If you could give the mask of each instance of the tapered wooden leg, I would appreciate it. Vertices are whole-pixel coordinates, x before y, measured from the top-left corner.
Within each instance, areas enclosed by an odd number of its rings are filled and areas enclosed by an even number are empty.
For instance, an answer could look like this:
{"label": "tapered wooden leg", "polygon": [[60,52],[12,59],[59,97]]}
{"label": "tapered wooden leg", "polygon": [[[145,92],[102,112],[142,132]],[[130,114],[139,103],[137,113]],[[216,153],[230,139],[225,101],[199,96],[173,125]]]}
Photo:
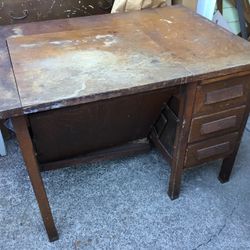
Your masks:
{"label": "tapered wooden leg", "polygon": [[243,133],[248,117],[248,112],[247,112],[244,118],[243,124],[240,130],[239,131],[239,137],[238,142],[235,146],[234,152],[226,158],[223,160],[220,172],[218,178],[221,183],[225,183],[229,181],[232,171],[235,161],[238,151]]}
{"label": "tapered wooden leg", "polygon": [[169,184],[168,194],[171,200],[174,200],[178,198],[180,193],[181,183],[182,173],[182,169],[181,169],[177,166],[178,167],[174,167],[174,169],[172,169],[170,177]]}
{"label": "tapered wooden leg", "polygon": [[[173,167],[172,165],[171,173],[170,177],[169,184],[168,194],[171,200],[177,199],[179,196],[181,183],[182,169],[182,165],[180,168],[176,163]],[[152,131],[150,135],[149,134],[149,139],[158,149],[161,153],[164,158],[168,161],[171,160],[171,156],[165,147],[161,142],[158,136],[155,132],[156,131]]]}
{"label": "tapered wooden leg", "polygon": [[237,154],[238,149],[237,151],[232,154],[228,157],[224,159],[222,164],[218,179],[221,183],[225,183],[229,181],[230,177],[234,164]]}
{"label": "tapered wooden leg", "polygon": [[220,172],[218,178],[221,183],[225,183],[229,181],[232,171],[235,161],[240,145],[241,139],[243,135],[246,124],[249,117],[249,112],[250,106],[248,103],[248,105],[245,112],[241,126],[241,127],[238,132],[239,133],[239,137],[236,146],[235,144],[234,152],[226,158],[223,161]]}
{"label": "tapered wooden leg", "polygon": [[16,133],[17,138],[19,143],[26,166],[30,179],[40,210],[45,227],[50,241],[54,241],[58,239],[58,234],[54,222],[51,211],[46,193],[43,182],[41,176],[33,145],[28,128],[27,122],[25,116],[21,116],[19,117],[13,118],[13,123]]}

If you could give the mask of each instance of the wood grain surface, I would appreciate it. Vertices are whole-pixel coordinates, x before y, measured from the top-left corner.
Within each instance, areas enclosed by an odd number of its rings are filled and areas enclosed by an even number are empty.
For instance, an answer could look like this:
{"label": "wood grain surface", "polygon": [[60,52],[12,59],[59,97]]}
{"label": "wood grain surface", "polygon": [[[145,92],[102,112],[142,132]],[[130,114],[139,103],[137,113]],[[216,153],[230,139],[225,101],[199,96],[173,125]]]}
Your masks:
{"label": "wood grain surface", "polygon": [[18,93],[17,91],[13,73],[10,62],[5,40],[1,38],[2,33],[0,30],[0,119],[3,119],[14,114],[21,114],[22,112],[22,107],[20,102]]}
{"label": "wood grain surface", "polygon": [[8,43],[24,113],[31,113],[74,105],[104,99],[183,84],[197,80],[202,80],[250,70],[250,44],[220,28],[214,24],[202,18],[184,7],[177,6],[123,14],[106,15],[55,21],[28,24],[18,27],[22,30],[22,34],[38,34],[38,35],[14,37],[8,38]]}
{"label": "wood grain surface", "polygon": [[174,81],[177,79],[185,78],[191,74],[183,68],[180,63],[176,63],[170,52],[161,48],[158,44],[153,41],[140,29],[131,24],[127,24],[122,27],[115,25],[112,28],[103,26],[95,29],[86,29],[56,33],[52,33],[35,36],[24,37],[9,40],[10,52],[15,72],[22,104],[25,108],[28,107],[36,109],[36,105],[42,105],[46,109],[53,109],[58,106],[64,106],[63,101],[77,99],[79,103],[85,102],[86,98],[100,94],[105,94],[116,93],[122,96],[122,91],[130,90],[136,88],[143,90],[150,84],[160,83],[166,81]]}

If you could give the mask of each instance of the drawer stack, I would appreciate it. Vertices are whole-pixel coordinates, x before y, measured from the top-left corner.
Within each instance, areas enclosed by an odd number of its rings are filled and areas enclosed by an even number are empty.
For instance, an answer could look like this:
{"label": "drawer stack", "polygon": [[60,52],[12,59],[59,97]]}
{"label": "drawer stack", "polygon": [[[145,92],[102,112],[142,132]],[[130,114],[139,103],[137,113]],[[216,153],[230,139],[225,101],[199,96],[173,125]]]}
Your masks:
{"label": "drawer stack", "polygon": [[238,78],[209,83],[201,83],[197,89],[195,102],[188,141],[188,146],[186,152],[184,164],[184,168],[188,168],[205,162],[222,158],[225,158],[232,153],[241,137],[240,132],[244,123],[246,118],[248,94],[249,90],[248,88],[250,79],[247,77],[240,77]]}

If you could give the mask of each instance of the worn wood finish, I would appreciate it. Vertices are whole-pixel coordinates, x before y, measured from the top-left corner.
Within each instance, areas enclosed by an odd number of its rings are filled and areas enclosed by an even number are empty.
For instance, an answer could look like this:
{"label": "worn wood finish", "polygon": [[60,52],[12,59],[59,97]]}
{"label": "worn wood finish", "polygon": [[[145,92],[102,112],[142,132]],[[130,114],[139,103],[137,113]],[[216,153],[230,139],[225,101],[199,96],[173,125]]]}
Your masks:
{"label": "worn wood finish", "polygon": [[[153,12],[151,15],[151,20],[147,22],[144,18],[140,18],[140,22],[145,25],[145,28],[152,39],[162,46],[172,51],[175,56],[175,60],[179,62],[189,71],[194,75],[195,80],[203,80],[207,78],[210,78],[246,70],[249,69],[249,43],[234,35],[206,19],[201,17],[190,10],[184,8],[174,7],[169,8],[161,8],[154,10],[161,16],[160,21],[157,25],[154,25]],[[175,8],[179,9],[177,12]],[[158,27],[155,29],[152,27]]]}
{"label": "worn wood finish", "polygon": [[[79,156],[76,160],[92,160],[95,156],[101,159],[108,156],[108,152],[126,154],[132,152],[127,148],[119,150],[109,148],[126,142],[144,137],[148,134],[152,124],[153,132],[148,136],[160,150],[165,158],[169,159],[172,167],[168,193],[171,199],[179,197],[182,173],[185,169],[201,163],[220,158],[224,159],[219,179],[225,181],[229,178],[249,111],[250,73],[250,44],[218,27],[183,7],[164,8],[116,15],[105,15],[96,17],[78,18],[6,27],[0,29],[3,39],[7,38],[18,87],[16,90],[12,73],[7,77],[15,93],[19,94],[21,106],[15,105],[15,109],[11,108],[11,102],[5,107],[1,107],[0,114],[10,117],[22,113],[27,114],[31,126],[29,132],[23,120],[15,119],[19,139],[28,170],[32,175],[35,191],[42,187],[41,194],[36,193],[45,224],[49,213],[49,223],[46,227],[51,238],[56,235],[53,222],[41,179],[38,173],[37,156],[44,164],[42,170],[57,168],[62,163],[75,161],[70,157]],[[168,117],[153,125],[165,101],[174,110],[179,120],[174,130],[164,131],[167,127]],[[162,134],[167,141],[170,137],[172,142],[167,147],[161,139]],[[5,58],[3,62],[6,68],[10,70],[10,62]],[[41,206],[41,198],[45,200],[45,213]],[[199,133],[190,132],[192,124],[192,130],[199,127]],[[24,34],[38,34],[24,37]],[[173,137],[166,133],[172,131]],[[32,156],[28,160],[28,152]],[[134,150],[140,152],[140,147]],[[24,139],[28,144],[23,143]]]}
{"label": "worn wood finish", "polygon": [[162,107],[161,112],[154,124],[148,137],[150,140],[157,148],[162,154],[167,161],[172,162],[173,160],[175,149],[176,134],[180,121],[179,117],[180,109],[180,105],[182,104],[181,100],[181,96],[185,96],[184,95],[186,88],[181,87],[179,92],[173,93],[169,101],[164,103]]}
{"label": "worn wood finish", "polygon": [[189,143],[190,143],[221,135],[227,133],[228,133],[239,130],[241,128],[244,115],[246,111],[246,105],[244,105],[239,107],[213,114],[199,117],[198,118],[194,118],[192,121],[189,138]]}
{"label": "worn wood finish", "polygon": [[164,102],[168,102],[169,98],[175,93],[178,92],[178,88],[167,88],[169,89],[147,92],[140,94],[127,96],[101,101],[90,103],[83,105],[29,115],[29,120],[31,125],[33,140],[36,148],[38,161],[42,163],[61,160],[74,157],[98,150],[123,144],[129,141],[145,138],[149,134],[152,124],[156,121]]}
{"label": "worn wood finish", "polygon": [[[159,120],[156,122],[155,127],[149,137],[154,144],[160,151],[163,155],[165,159],[170,161],[172,168],[169,183],[168,196],[173,200],[178,198],[179,196],[181,185],[181,177],[182,175],[185,157],[185,153],[188,142],[187,140],[190,128],[192,115],[197,86],[197,83],[192,83],[187,86],[183,86],[180,90],[180,92],[177,97],[178,99],[178,104],[173,106],[178,107],[178,109],[174,111],[178,117],[179,121],[175,126],[178,126],[174,129],[175,137],[174,144],[172,147],[168,147],[168,143],[166,144],[165,138],[169,138],[168,133],[171,133],[171,130],[167,129],[167,126],[165,126],[160,134],[157,128],[159,124]],[[167,114],[163,108],[162,113],[166,114],[166,120],[172,119],[169,116],[169,111]],[[166,136],[162,136],[165,132]]]}
{"label": "worn wood finish", "polygon": [[[59,107],[68,106],[64,102],[77,100],[78,103],[83,103],[98,96],[104,95],[112,97],[113,93],[120,94],[126,92],[130,93],[145,90],[145,85],[152,89],[156,87],[152,84],[159,83],[163,83],[162,86],[167,86],[176,85],[176,79],[182,79],[191,74],[178,63],[177,65],[171,58],[169,52],[163,50],[139,29],[133,32],[133,39],[131,39],[131,31],[137,28],[131,24],[127,24],[122,27],[107,27],[103,26],[99,29],[89,30],[85,29],[75,31],[26,37],[22,37],[9,40],[9,46],[23,108],[32,112],[36,112],[42,109],[44,110],[53,109]],[[70,85],[68,81],[69,76],[71,80]],[[29,57],[32,53],[33,57]]]}
{"label": "worn wood finish", "polygon": [[234,78],[211,83],[212,84],[201,85],[198,87],[197,92],[195,108],[194,112],[196,116],[205,114],[209,114],[225,110],[232,108],[236,106],[239,106],[247,102],[248,96],[248,86],[250,82],[250,76],[244,76],[242,77],[238,77]]}
{"label": "worn wood finish", "polygon": [[225,183],[229,181],[232,170],[236,159],[237,153],[238,152],[241,140],[244,130],[245,127],[249,117],[250,107],[250,100],[249,102],[250,96],[250,84],[246,85],[248,86],[247,91],[248,89],[248,101],[246,104],[247,107],[246,108],[240,129],[238,130],[239,136],[234,148],[234,151],[228,157],[224,158],[221,168],[218,178],[219,179],[221,183]]}
{"label": "worn wood finish", "polygon": [[214,104],[220,102],[227,101],[233,99],[242,97],[244,93],[243,90],[243,85],[241,84],[242,85],[231,86],[233,87],[228,87],[221,89],[212,91],[206,94],[206,96],[205,105]]}
{"label": "worn wood finish", "polygon": [[85,154],[79,157],[70,158],[68,159],[40,164],[40,170],[42,171],[46,171],[59,169],[73,164],[86,163],[115,159],[123,157],[128,157],[133,156],[138,154],[147,153],[151,150],[151,146],[147,140],[136,140],[138,141],[131,142],[124,145],[114,147],[96,151]]}
{"label": "worn wood finish", "polygon": [[49,204],[44,186],[35,154],[35,149],[34,151],[33,144],[29,132],[26,117],[22,116],[13,119],[13,123],[16,133],[17,138],[19,143],[27,169],[30,179],[39,207],[45,227],[47,231],[48,235],[50,241],[54,241],[58,239],[58,234],[54,222]]}
{"label": "worn wood finish", "polygon": [[[19,115],[23,113],[21,104],[16,86],[15,79],[13,73],[9,56],[8,50],[6,46],[6,39],[13,37],[17,37],[25,35],[44,33],[54,32],[59,31],[76,29],[80,29],[83,23],[87,26],[96,26],[99,21],[104,22],[101,18],[98,20],[91,19],[87,20],[80,18],[74,18],[72,24],[70,19],[65,19],[59,20],[47,21],[32,23],[27,23],[23,24],[18,21],[17,20],[18,24],[4,26],[0,26],[0,66],[0,91],[1,95],[0,102],[0,119],[8,118],[9,117]],[[5,9],[0,7],[0,13],[6,13],[9,12]],[[5,7],[11,3],[5,1],[4,5]],[[13,9],[19,9],[13,5]],[[104,8],[109,7],[105,4]],[[7,23],[4,20],[2,24]],[[20,2],[16,3],[16,4],[20,5]]]}
{"label": "worn wood finish", "polygon": [[1,36],[1,31],[0,34],[0,92],[1,96],[0,101],[0,119],[3,119],[7,117],[10,117],[15,114],[22,114],[22,107],[20,102],[18,93],[10,61],[8,51],[6,46],[6,42]]}
{"label": "worn wood finish", "polygon": [[113,0],[93,0],[54,0],[50,1],[46,0],[2,0],[0,4],[0,25],[13,24],[18,24],[26,22],[48,20],[62,18],[67,18],[81,16],[87,16],[97,14],[102,14],[110,12],[113,4]]}
{"label": "worn wood finish", "polygon": [[87,19],[86,18],[82,18],[66,19],[40,22],[23,24],[3,26],[0,26],[0,54],[1,52],[0,61],[1,66],[0,69],[0,89],[1,93],[0,104],[0,118],[7,118],[13,116],[19,115],[23,113],[21,102],[20,102],[18,93],[9,56],[8,50],[6,46],[6,39],[13,37],[19,37],[25,35],[37,34],[42,33],[48,33],[76,29],[80,29],[82,25],[90,27],[95,27],[99,25],[99,21],[105,25],[105,16],[101,16],[97,21],[94,16]]}
{"label": "worn wood finish", "polygon": [[[240,71],[250,70],[248,56],[250,45],[220,28],[182,7],[169,7],[155,10],[145,10],[141,12],[91,17],[85,19],[87,25],[91,20],[98,23],[90,28],[82,22],[81,30],[34,36],[14,38],[8,40],[9,45],[23,106],[26,113],[73,105],[104,98],[113,97],[125,92],[132,93],[184,83],[190,80],[209,78]],[[67,80],[64,75],[70,76],[75,87],[70,89],[67,93],[61,91],[61,86],[69,86]],[[67,56],[71,58],[68,62],[72,66],[68,68],[58,62],[67,60]],[[56,70],[66,73],[59,77],[54,68],[49,66],[49,62],[56,66]],[[53,78],[53,84],[47,84],[46,78]],[[132,82],[130,76],[135,74],[135,68],[138,71]],[[80,66],[83,61],[88,61],[84,68]],[[120,79],[119,90],[117,88],[116,79]],[[108,68],[103,69],[102,64],[109,64]],[[97,59],[91,64],[89,57]],[[133,40],[130,39],[130,32],[133,32]],[[140,67],[136,68],[138,64],[136,60],[140,61]],[[226,45],[220,41],[228,40]],[[31,97],[29,89],[33,89]],[[28,54],[34,54],[31,59]],[[146,74],[142,73],[147,68]],[[116,66],[119,60],[119,67]],[[94,90],[98,87],[99,91]]]}
{"label": "worn wood finish", "polygon": [[223,136],[214,138],[200,142],[201,143],[194,144],[188,147],[185,162],[185,167],[192,167],[199,164],[213,160],[226,158],[228,156],[234,151],[235,145],[239,137],[239,132],[234,133]]}
{"label": "worn wood finish", "polygon": [[[227,76],[202,81],[201,84],[197,90],[196,102],[194,114],[198,118],[194,118],[192,125],[194,126],[190,134],[189,140],[191,143],[191,137],[197,141],[202,140],[200,143],[192,144],[188,146],[185,163],[186,167],[191,167],[201,163],[220,158],[224,159],[221,168],[219,179],[222,182],[226,182],[229,180],[245,126],[248,118],[249,112],[250,82],[250,77],[241,73],[237,73],[234,77],[230,78]],[[209,119],[216,119],[214,120],[209,122]],[[226,134],[220,138],[221,134]],[[208,131],[207,135],[203,134]],[[236,133],[229,134],[234,131]],[[212,139],[206,140],[211,137]],[[203,114],[208,114],[204,116]]]}
{"label": "worn wood finish", "polygon": [[[172,162],[173,157],[167,150],[165,146],[160,140],[158,135],[157,134],[155,130],[151,130],[153,131],[149,134],[149,139],[152,144],[157,148],[162,155],[166,161],[171,162]],[[171,167],[173,166],[171,165],[170,165]]]}
{"label": "worn wood finish", "polygon": [[[174,146],[174,155],[173,157],[162,137],[162,134],[171,133],[166,124],[169,124],[170,117],[162,118],[164,112],[160,115],[150,138],[166,159],[170,161],[172,167],[169,190],[169,195],[171,199],[178,198],[180,187],[182,171],[188,168],[207,162],[218,159],[224,159],[219,176],[220,181],[224,182],[228,181],[230,176],[237,152],[244,128],[248,117],[249,109],[250,80],[249,76],[242,76],[240,73],[239,77],[229,78],[226,75],[223,80],[220,76],[220,82],[216,78],[208,84],[208,81],[199,83],[193,90],[189,89],[186,93],[187,103],[183,104],[184,96],[181,99],[179,114],[180,119],[184,119],[182,127],[180,126],[175,135],[177,144],[179,137],[181,142]],[[201,112],[197,112],[197,103],[199,107],[206,115]],[[182,154],[178,155],[178,150],[181,150]],[[175,161],[180,163],[176,166]]]}

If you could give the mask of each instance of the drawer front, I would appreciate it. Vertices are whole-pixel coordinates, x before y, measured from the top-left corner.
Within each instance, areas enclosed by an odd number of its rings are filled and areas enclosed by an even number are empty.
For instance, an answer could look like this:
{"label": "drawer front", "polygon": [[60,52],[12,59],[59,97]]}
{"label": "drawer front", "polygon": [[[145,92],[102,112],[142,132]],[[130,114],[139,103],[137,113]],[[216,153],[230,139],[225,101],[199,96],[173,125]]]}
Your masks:
{"label": "drawer front", "polygon": [[247,102],[248,88],[249,88],[250,80],[249,76],[245,77],[241,77],[204,85],[199,86],[197,89],[196,100],[195,105],[194,112],[195,116],[210,113],[214,113],[244,104]]}
{"label": "drawer front", "polygon": [[11,24],[16,24],[26,22],[46,20],[50,20],[54,19],[72,17],[83,16],[108,13],[111,11],[112,4],[112,0],[81,0],[83,1],[75,0],[50,0],[52,1],[44,0],[4,0],[0,2],[0,25]]}
{"label": "drawer front", "polygon": [[246,106],[244,105],[227,111],[225,111],[211,115],[204,116],[192,119],[191,128],[189,137],[189,141],[190,143],[195,142],[209,138],[222,135],[224,133],[228,133],[239,130],[243,121],[244,114],[246,110]]}
{"label": "drawer front", "polygon": [[188,147],[185,160],[185,168],[191,167],[202,163],[218,159],[224,158],[233,152],[236,143],[239,137],[238,132],[236,132],[227,135],[211,139],[198,143],[192,145]]}

